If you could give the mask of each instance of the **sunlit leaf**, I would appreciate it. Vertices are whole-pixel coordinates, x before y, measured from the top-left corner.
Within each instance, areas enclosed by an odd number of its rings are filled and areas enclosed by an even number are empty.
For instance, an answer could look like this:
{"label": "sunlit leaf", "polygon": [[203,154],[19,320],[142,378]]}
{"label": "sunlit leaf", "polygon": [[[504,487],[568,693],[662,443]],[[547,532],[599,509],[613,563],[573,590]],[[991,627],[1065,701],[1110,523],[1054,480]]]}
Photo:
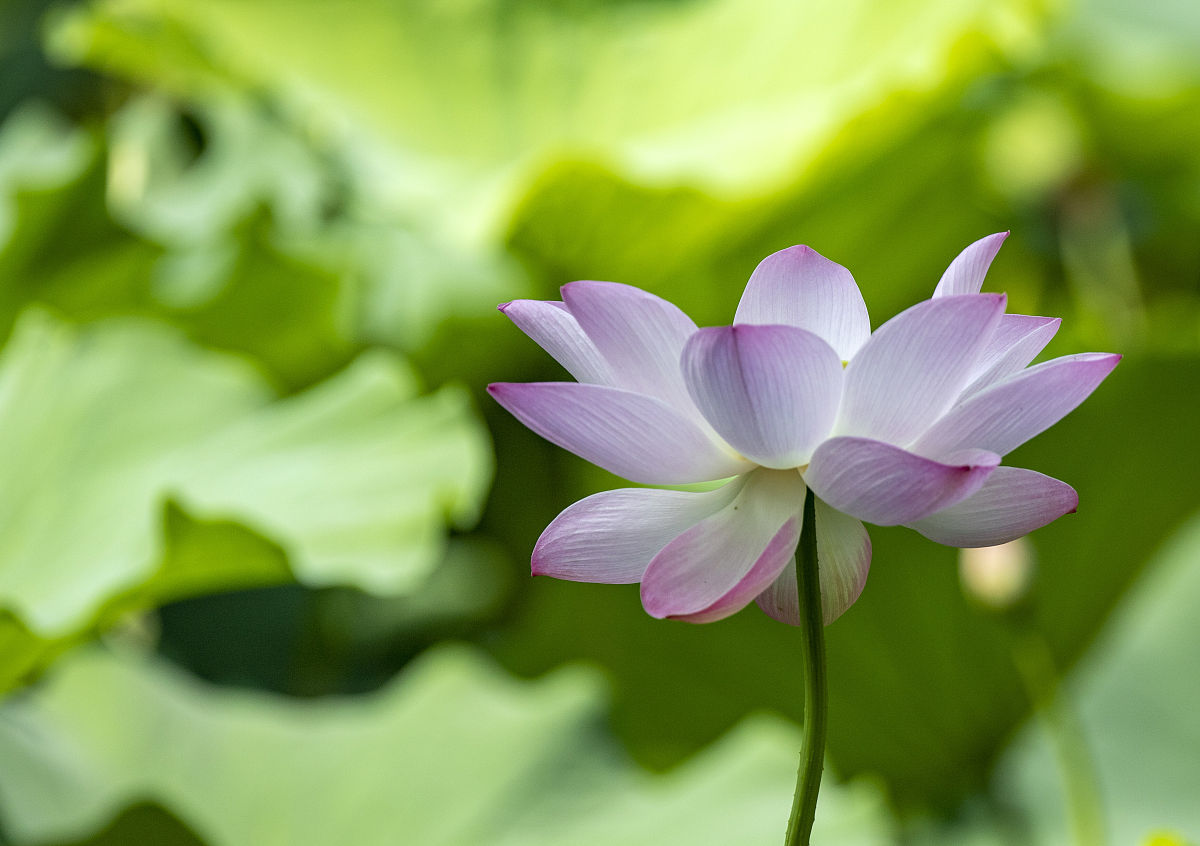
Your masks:
{"label": "sunlit leaf", "polygon": [[[200,350],[160,325],[134,321],[112,322],[77,331],[38,311],[26,315],[0,359],[0,463],[9,482],[0,510],[0,603],[36,638],[65,639],[90,625],[108,602],[144,607],[179,596],[278,580],[288,570],[308,585],[348,584],[383,594],[404,593],[421,584],[442,553],[444,521],[471,521],[491,473],[489,449],[462,393],[448,388],[423,398],[411,371],[383,353],[363,356],[339,376],[288,400],[276,401],[262,377],[242,361]],[[206,522],[197,523],[174,511],[162,514],[169,499]],[[205,554],[196,544],[215,544],[222,554]]]}
{"label": "sunlit leaf", "polygon": [[[657,289],[688,291],[702,318],[713,291],[744,282],[743,262],[803,239],[826,251],[881,233],[824,207],[823,180],[876,155],[928,120],[924,108],[958,92],[971,74],[1038,44],[1048,14],[1021,3],[796,4],[785,0],[693,0],[681,3],[409,3],[369,0],[336,8],[317,2],[99,0],[54,17],[47,46],[61,60],[154,86],[201,105],[252,91],[339,161],[364,215],[346,233],[365,277],[366,297],[360,332],[411,349],[429,340],[432,324],[447,317],[479,315],[496,302],[530,294],[525,274],[499,246],[510,247],[548,290],[572,278],[611,278]],[[877,178],[833,197],[874,220],[906,224],[888,239],[902,245],[923,220],[945,221],[940,204],[927,202],[931,186],[951,194],[958,215],[966,198],[955,173],[944,170],[945,150],[914,143],[932,183],[907,178],[914,195],[875,197]],[[946,258],[990,224],[954,219],[971,238],[949,238],[932,253]],[[961,146],[961,130],[947,136]]]}
{"label": "sunlit leaf", "polygon": [[371,0],[333,9],[319,2],[217,0],[211,3],[99,1],[57,18],[48,43],[55,56],[199,98],[234,87],[271,92],[299,124],[334,138],[351,138],[372,165],[373,190],[419,210],[427,227],[473,240],[498,234],[531,180],[560,158],[600,162],[643,187],[689,185],[724,196],[759,196],[794,176],[837,131],[898,93],[934,92],[952,70],[989,60],[987,51],[1035,42],[1041,16],[1016,3],[797,4],[783,0],[697,0],[674,4],[441,3]]}

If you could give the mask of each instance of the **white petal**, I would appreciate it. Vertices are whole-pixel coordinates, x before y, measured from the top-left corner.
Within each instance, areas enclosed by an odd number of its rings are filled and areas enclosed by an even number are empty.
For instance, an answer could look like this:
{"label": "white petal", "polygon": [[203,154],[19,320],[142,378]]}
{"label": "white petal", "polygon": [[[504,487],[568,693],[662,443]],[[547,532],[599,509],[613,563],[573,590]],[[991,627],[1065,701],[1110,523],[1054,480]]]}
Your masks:
{"label": "white petal", "polygon": [[813,333],[790,326],[740,325],[698,330],[685,346],[682,363],[685,379],[693,400],[717,433],[742,454],[764,466],[782,469],[806,464],[812,450],[828,433],[836,416],[842,390],[843,370],[839,357],[827,343]]}
{"label": "white petal", "polygon": [[680,368],[680,360],[684,344],[697,328],[694,322],[674,305],[652,294],[632,286],[612,282],[580,281],[564,285],[561,290],[567,307],[607,362],[616,386],[659,398],[680,412],[699,417],[687,393]]}
{"label": "white petal", "polygon": [[598,350],[563,303],[553,301],[515,300],[498,307],[501,311],[581,383],[612,384],[612,379],[608,366]]}
{"label": "white petal", "polygon": [[948,413],[923,435],[912,448],[914,452],[937,459],[964,448],[983,449],[1003,455],[1051,426],[1080,404],[1112,370],[1120,360],[1120,355],[1088,353],[1062,357],[1023,370],[964,401]]}
{"label": "white petal", "polygon": [[952,406],[971,376],[975,362],[1003,313],[1005,302],[1004,295],[978,294],[946,297],[923,302],[896,316],[878,329],[846,369],[843,403],[835,430],[836,434],[864,437],[904,446],[911,442]]}
{"label": "white petal", "polygon": [[866,306],[858,287],[849,271],[806,246],[794,246],[767,256],[755,269],[745,289],[735,316],[735,324],[767,324],[790,325],[810,331],[822,338],[835,350],[842,361],[850,360],[870,336],[870,322]]}
{"label": "white petal", "polygon": [[727,506],[743,487],[744,476],[715,490],[699,493],[652,489],[624,489],[601,492],[573,504],[558,515],[543,532],[532,551],[532,575],[546,575],[565,580],[613,584],[638,582],[652,558],[678,535]]}
{"label": "white petal", "polygon": [[643,576],[641,594],[644,607],[652,616],[677,618],[701,623],[728,616],[746,605],[771,584],[792,559],[800,532],[805,486],[797,473],[759,469],[750,474],[736,499],[724,509],[679,535],[653,558]]}
{"label": "white petal", "polygon": [[992,261],[1010,232],[1005,231],[984,237],[965,248],[951,263],[941,278],[932,296],[936,298],[949,295],[964,294],[978,294],[981,290],[984,279]]}
{"label": "white petal", "polygon": [[681,484],[726,478],[748,470],[749,463],[717,445],[689,419],[660,400],[609,386],[553,382],[549,383],[494,383],[488,387],[489,393],[515,417],[540,436],[619,476],[642,484]]}
{"label": "white petal", "polygon": [[976,493],[960,502],[919,521],[913,522],[909,526],[935,542],[958,547],[981,547],[1007,543],[1051,522],[1064,514],[1074,512],[1078,503],[1078,495],[1069,485],[1031,470],[999,466]]}
{"label": "white petal", "polygon": [[969,384],[962,394],[960,400],[980,391],[1027,366],[1049,342],[1055,335],[1061,323],[1061,318],[1005,314],[1001,318],[996,330],[980,354]]}

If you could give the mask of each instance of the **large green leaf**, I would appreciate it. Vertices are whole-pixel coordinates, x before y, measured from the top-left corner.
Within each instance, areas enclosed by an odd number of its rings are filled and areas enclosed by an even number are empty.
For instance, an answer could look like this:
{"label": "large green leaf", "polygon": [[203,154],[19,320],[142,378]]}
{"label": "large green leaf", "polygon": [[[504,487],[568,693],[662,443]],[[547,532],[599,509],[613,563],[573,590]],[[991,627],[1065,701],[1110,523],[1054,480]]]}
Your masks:
{"label": "large green leaf", "polygon": [[[965,601],[958,582],[955,550],[936,545],[907,530],[872,528],[873,566],[863,597],[828,630],[831,760],[842,773],[875,772],[884,777],[895,801],[907,808],[931,803],[949,807],[986,784],[992,763],[1031,708],[1012,660],[1009,635],[999,621]],[[1059,667],[1069,667],[1096,634],[1108,612],[1157,546],[1195,505],[1194,470],[1179,457],[1194,450],[1191,418],[1200,413],[1200,370],[1194,359],[1126,361],[1091,399],[1067,419],[1014,454],[1011,461],[1066,479],[1081,492],[1080,510],[1030,537],[1042,566],[1031,601],[1038,627],[1046,633]],[[726,621],[704,627],[652,620],[641,610],[636,588],[534,579],[505,636],[488,643],[509,667],[533,674],[564,660],[586,657],[610,668],[616,683],[614,725],[636,756],[651,765],[666,766],[718,735],[747,711],[767,706],[799,719],[801,696],[797,634],[752,608]],[[568,504],[537,501],[508,505],[505,520],[525,508],[540,525],[525,524],[513,544],[530,550],[542,524]],[[560,468],[538,472],[579,478],[579,464],[561,457]],[[588,476],[586,486],[615,483]]]}
{"label": "large green leaf", "polygon": [[[170,598],[276,580],[288,569],[306,585],[350,584],[377,593],[403,593],[421,584],[441,554],[444,521],[471,521],[488,483],[490,449],[461,392],[449,388],[421,399],[412,373],[383,353],[365,355],[337,377],[290,399],[276,402],[265,380],[245,362],[195,348],[173,331],[142,321],[115,321],[76,331],[39,311],[25,316],[0,359],[0,463],[9,482],[0,506],[0,606],[12,615],[4,629],[23,641],[69,639],[107,616],[112,605],[144,607]],[[29,666],[22,649],[6,653],[4,681],[9,684]],[[207,522],[198,523],[173,509],[161,522],[168,499]]]}
{"label": "large green leaf", "polygon": [[[77,838],[96,830],[134,800],[147,797],[179,816],[210,846],[420,843],[424,846],[633,846],[772,842],[781,837],[790,801],[799,733],[773,717],[750,720],[675,773],[653,778],[639,771],[613,750],[602,728],[602,700],[595,675],[573,668],[533,684],[513,682],[467,650],[445,648],[409,667],[397,682],[369,697],[307,704],[206,689],[161,665],[91,650],[61,663],[44,685],[0,710],[0,747],[7,765],[0,774],[0,806],[15,844]],[[888,827],[877,792],[864,785],[844,787],[830,781],[823,791],[814,835],[817,841],[851,846],[888,843]]]}
{"label": "large green leaf", "polygon": [[1009,46],[1030,37],[1032,17],[1023,5],[974,2],[815,5],[776,0],[692,0],[684,3],[616,4],[511,3],[489,0],[451,4],[378,0],[333,6],[318,2],[218,0],[200,5],[176,0],[100,1],[59,20],[49,43],[56,56],[199,97],[232,86],[269,91],[330,134],[368,126],[393,158],[394,190],[442,213],[453,228],[487,229],[530,176],[563,153],[577,152],[615,165],[621,173],[650,184],[695,184],[725,193],[756,193],[794,170],[836,130],[899,91],[930,91],[941,83],[948,69],[981,56],[989,45]]}
{"label": "large green leaf", "polygon": [[[97,1],[57,18],[48,45],[57,57],[174,92],[195,103],[211,103],[248,89],[278,107],[301,135],[317,139],[342,165],[362,215],[349,230],[369,288],[360,332],[412,348],[428,340],[431,324],[448,316],[476,316],[498,301],[528,294],[528,283],[499,245],[518,253],[546,291],[571,278],[611,278],[674,294],[702,320],[714,311],[716,292],[738,284],[764,252],[803,240],[829,251],[876,236],[872,249],[888,284],[897,268],[886,247],[901,244],[902,269],[932,266],[906,247],[925,242],[938,261],[1000,223],[967,209],[971,187],[960,180],[961,153],[952,161],[943,146],[913,142],[902,161],[883,170],[904,175],[905,192],[878,191],[880,180],[859,180],[852,195],[839,189],[847,170],[881,155],[928,121],[923,109],[958,95],[974,72],[996,68],[1038,40],[1046,16],[1018,3],[795,4],[787,0],[714,0],[629,4],[526,3],[486,0],[452,4],[377,0],[336,6],[315,2]],[[933,188],[947,196],[955,213],[942,241],[907,237],[932,219],[945,224],[944,203],[929,201]],[[963,127],[947,127],[953,151],[963,146]]]}

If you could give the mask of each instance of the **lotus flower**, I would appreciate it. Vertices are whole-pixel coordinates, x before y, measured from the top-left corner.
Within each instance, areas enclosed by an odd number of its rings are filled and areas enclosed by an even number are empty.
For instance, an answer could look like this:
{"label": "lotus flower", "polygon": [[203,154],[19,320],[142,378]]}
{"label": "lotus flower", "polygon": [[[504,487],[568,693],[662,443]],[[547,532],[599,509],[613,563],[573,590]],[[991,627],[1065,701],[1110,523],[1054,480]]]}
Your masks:
{"label": "lotus flower", "polygon": [[907,526],[939,543],[961,547],[989,546],[1013,540],[1076,509],[1078,497],[1069,485],[1034,471],[1000,465],[1004,455],[1061,419],[1086,398],[1118,363],[1119,355],[1084,353],[1027,366],[1052,338],[1061,322],[1055,318],[1005,314],[1005,295],[980,293],[986,271],[1008,232],[970,244],[949,266],[931,297],[871,331],[865,300],[848,270],[802,245],[771,254],[754,269],[730,326],[701,329],[674,305],[634,286],[582,280],[562,286],[562,301],[516,300],[499,308],[579,381],[491,384],[488,392],[527,427],[557,445],[636,484],[668,486],[728,479],[704,493],[637,487],[597,493],[568,507],[543,532],[532,554],[532,572],[574,581],[641,584],[642,605],[654,617],[706,622],[726,617],[754,601],[774,619],[799,624],[794,556],[800,536],[807,488],[815,494],[815,530],[825,623],[833,621],[859,597],[867,577],[872,548],[864,523]]}

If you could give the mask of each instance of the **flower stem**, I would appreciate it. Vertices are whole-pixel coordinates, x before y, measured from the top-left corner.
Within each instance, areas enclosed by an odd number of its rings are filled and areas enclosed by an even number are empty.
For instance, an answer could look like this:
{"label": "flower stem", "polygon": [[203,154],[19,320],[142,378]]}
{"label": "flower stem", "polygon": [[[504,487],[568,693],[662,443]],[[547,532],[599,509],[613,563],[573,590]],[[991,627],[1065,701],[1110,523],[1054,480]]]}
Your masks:
{"label": "flower stem", "polygon": [[1024,626],[1018,631],[1014,651],[1014,659],[1036,713],[1042,720],[1053,747],[1061,774],[1073,841],[1080,846],[1104,846],[1108,839],[1098,774],[1078,715],[1060,681],[1051,650],[1043,637],[1030,627]]}
{"label": "flower stem", "polygon": [[821,601],[816,536],[814,496],[810,489],[805,498],[801,538],[796,559],[804,683],[804,708],[803,741],[795,795],[787,829],[785,846],[808,846],[814,820],[823,767],[826,736],[827,697],[823,615]]}

